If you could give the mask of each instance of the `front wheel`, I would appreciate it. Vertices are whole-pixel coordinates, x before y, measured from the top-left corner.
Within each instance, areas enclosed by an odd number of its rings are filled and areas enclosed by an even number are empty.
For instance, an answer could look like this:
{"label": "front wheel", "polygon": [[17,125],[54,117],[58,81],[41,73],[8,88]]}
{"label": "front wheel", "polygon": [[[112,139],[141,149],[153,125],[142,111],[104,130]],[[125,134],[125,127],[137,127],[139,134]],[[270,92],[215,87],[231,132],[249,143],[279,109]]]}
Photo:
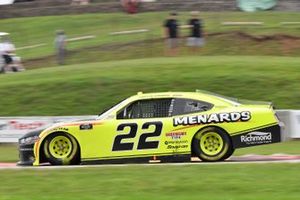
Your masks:
{"label": "front wheel", "polygon": [[195,154],[203,161],[213,162],[217,161],[221,161],[226,159],[232,155],[233,151],[233,149],[231,141],[227,133],[221,129],[216,127],[209,127],[202,130],[201,130],[197,133],[196,134],[192,142],[192,149]]}
{"label": "front wheel", "polygon": [[64,133],[56,133],[50,135],[46,138],[43,146],[43,150],[46,157],[49,162],[53,165],[70,165],[79,164],[80,160],[79,150],[79,146],[76,140],[71,135]]}

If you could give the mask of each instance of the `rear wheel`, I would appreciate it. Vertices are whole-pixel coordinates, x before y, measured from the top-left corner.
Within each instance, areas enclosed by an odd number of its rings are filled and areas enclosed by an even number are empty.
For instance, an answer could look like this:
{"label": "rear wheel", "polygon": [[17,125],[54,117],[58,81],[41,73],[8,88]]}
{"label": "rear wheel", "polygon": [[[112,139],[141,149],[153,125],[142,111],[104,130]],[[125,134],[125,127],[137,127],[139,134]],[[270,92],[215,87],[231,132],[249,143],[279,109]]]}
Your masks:
{"label": "rear wheel", "polygon": [[79,150],[79,146],[75,138],[65,133],[56,133],[48,136],[45,140],[43,147],[44,154],[48,161],[53,165],[68,165],[79,164],[80,160]]}
{"label": "rear wheel", "polygon": [[234,148],[230,148],[228,152],[224,155],[223,160],[225,160],[229,158],[234,152],[235,149]]}
{"label": "rear wheel", "polygon": [[192,142],[192,149],[195,154],[203,161],[213,162],[217,161],[221,161],[226,159],[231,156],[233,152],[233,148],[231,142],[231,141],[227,133],[221,129],[216,127],[209,127],[202,130],[197,133],[196,134]]}

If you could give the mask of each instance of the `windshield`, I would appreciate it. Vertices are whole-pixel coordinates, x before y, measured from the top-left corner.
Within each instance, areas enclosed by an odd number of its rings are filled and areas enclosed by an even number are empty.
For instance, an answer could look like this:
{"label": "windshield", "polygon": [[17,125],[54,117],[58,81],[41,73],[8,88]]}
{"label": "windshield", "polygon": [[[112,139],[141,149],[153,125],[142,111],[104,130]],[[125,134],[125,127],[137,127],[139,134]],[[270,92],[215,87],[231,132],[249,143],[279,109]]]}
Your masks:
{"label": "windshield", "polygon": [[112,111],[120,109],[124,104],[126,100],[127,99],[125,99],[121,101],[115,105],[110,107],[106,109],[98,115],[97,119],[101,120],[106,119],[109,117]]}

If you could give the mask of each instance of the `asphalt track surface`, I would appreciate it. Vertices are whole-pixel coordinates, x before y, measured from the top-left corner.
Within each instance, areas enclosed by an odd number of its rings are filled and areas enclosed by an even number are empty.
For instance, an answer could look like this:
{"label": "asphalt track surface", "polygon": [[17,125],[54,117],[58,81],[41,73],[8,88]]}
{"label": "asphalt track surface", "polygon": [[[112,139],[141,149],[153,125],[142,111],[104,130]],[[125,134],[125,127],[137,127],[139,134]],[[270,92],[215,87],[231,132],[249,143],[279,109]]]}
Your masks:
{"label": "asphalt track surface", "polygon": [[192,158],[191,162],[177,163],[160,163],[157,161],[151,163],[137,164],[111,164],[89,165],[67,166],[52,166],[48,165],[38,166],[30,167],[32,166],[17,166],[16,163],[0,163],[0,170],[7,169],[16,169],[20,170],[25,169],[36,169],[40,170],[45,169],[67,169],[82,168],[91,167],[95,168],[100,167],[114,167],[137,166],[151,166],[174,165],[183,165],[181,166],[188,165],[215,165],[238,164],[262,164],[271,163],[269,164],[276,163],[300,163],[300,155],[275,154],[271,155],[254,155],[250,155],[238,156],[233,156],[229,159],[225,161],[221,162],[202,162],[196,158]]}

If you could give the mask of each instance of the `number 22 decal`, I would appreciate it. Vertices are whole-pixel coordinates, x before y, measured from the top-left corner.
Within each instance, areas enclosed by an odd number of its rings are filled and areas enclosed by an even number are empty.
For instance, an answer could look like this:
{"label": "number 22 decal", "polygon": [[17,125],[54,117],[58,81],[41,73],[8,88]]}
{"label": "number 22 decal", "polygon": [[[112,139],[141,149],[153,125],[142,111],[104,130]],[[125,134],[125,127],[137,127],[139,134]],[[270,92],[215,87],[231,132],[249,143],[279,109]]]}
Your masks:
{"label": "number 22 decal", "polygon": [[[163,124],[159,121],[155,121],[157,122],[147,122],[143,124],[142,129],[142,130],[146,130],[150,128],[148,127],[155,126],[155,130],[153,132],[141,134],[139,140],[137,148],[138,150],[147,149],[154,149],[158,148],[159,142],[160,141],[147,141],[146,142],[147,138],[160,136],[161,134]],[[131,142],[122,143],[122,140],[125,139],[135,138],[137,133],[138,127],[139,126],[135,123],[126,123],[124,124],[120,124],[117,129],[117,131],[122,131],[127,127],[131,128],[130,129],[129,133],[116,136],[113,145],[112,151],[115,151],[132,150],[135,143]]]}

